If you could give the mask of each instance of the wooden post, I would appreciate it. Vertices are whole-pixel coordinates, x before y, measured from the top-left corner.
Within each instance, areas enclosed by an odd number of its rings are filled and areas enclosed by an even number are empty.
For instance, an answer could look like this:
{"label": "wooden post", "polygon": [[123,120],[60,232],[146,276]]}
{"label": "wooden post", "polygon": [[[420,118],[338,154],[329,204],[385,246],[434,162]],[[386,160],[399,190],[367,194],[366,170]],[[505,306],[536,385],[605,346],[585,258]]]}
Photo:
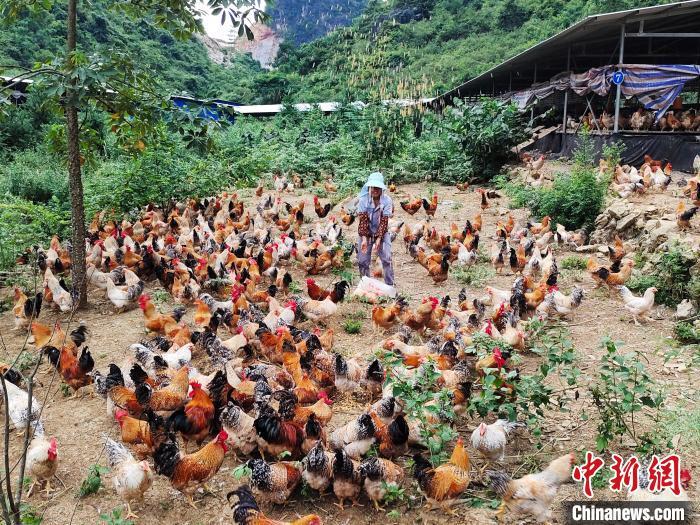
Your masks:
{"label": "wooden post", "polygon": [[[565,91],[564,103],[563,122],[563,142],[566,142],[567,130],[568,106],[568,101],[569,87]],[[570,71],[570,66],[571,50],[570,45],[567,50],[567,65],[566,69],[568,74]]]}
{"label": "wooden post", "polygon": [[[615,105],[614,130],[614,133],[617,134],[619,130],[619,117],[620,111],[621,89],[621,84],[618,84],[617,87]],[[618,67],[622,68],[621,67],[624,61],[624,53],[625,31],[625,25],[624,22],[621,26],[620,40],[619,49],[619,60]]]}
{"label": "wooden post", "polygon": [[[537,80],[537,62],[535,62],[534,66],[533,81],[532,85],[534,86],[536,84]],[[532,126],[532,124],[534,120],[534,104],[531,108],[530,115],[530,119],[529,126]],[[535,104],[536,106],[536,101]]]}

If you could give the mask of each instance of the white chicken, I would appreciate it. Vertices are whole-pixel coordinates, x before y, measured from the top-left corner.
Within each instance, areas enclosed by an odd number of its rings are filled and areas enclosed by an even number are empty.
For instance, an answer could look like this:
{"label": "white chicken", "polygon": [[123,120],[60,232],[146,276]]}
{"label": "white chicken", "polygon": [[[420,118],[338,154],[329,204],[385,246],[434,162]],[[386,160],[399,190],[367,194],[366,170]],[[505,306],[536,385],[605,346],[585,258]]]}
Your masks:
{"label": "white chicken", "polygon": [[321,301],[306,299],[299,297],[294,297],[293,300],[298,306],[307,318],[313,321],[319,321],[333,316],[337,311],[338,305],[331,300],[330,294],[328,297]]}
{"label": "white chicken", "polygon": [[[8,399],[8,410],[11,422],[14,428],[20,431],[24,431],[28,418],[29,396],[27,392],[18,387],[9,381],[5,381]],[[31,415],[29,419],[33,422],[33,426],[36,428],[41,425],[39,418],[41,411],[41,406],[36,398],[32,397],[31,408]],[[0,382],[0,401],[4,398],[2,395],[2,385]]]}
{"label": "white chicken", "polygon": [[47,267],[45,272],[43,286],[49,289],[53,297],[53,301],[59,308],[61,312],[69,312],[73,307],[73,300],[71,294],[62,287],[58,279],[53,274],[53,273],[49,267]]}
{"label": "white chicken", "polygon": [[546,295],[544,301],[536,308],[536,313],[545,317],[553,316],[566,317],[573,313],[574,310],[580,306],[583,296],[583,290],[580,288],[575,288],[569,296],[565,295],[558,290],[556,290]]}
{"label": "white chicken", "polygon": [[488,425],[482,422],[472,433],[471,438],[471,445],[485,457],[489,461],[503,461],[505,454],[505,450],[510,434],[518,428],[522,428],[526,426],[523,422],[513,422],[503,419],[498,419],[493,423]]}
{"label": "white chicken", "polygon": [[125,519],[139,517],[132,512],[130,504],[133,500],[142,501],[144,494],[152,486],[153,475],[148,461],[137,461],[124,445],[118,443],[104,435],[105,449],[109,464],[112,470],[112,477],[115,490],[126,504],[127,512]]}
{"label": "white chicken", "polygon": [[30,496],[36,485],[43,485],[47,495],[51,490],[50,480],[55,476],[57,470],[58,464],[57,442],[55,437],[46,438],[42,422],[38,422],[35,427],[34,435],[29,445],[27,452],[26,470],[33,481],[26,495]]}
{"label": "white chicken", "polygon": [[466,246],[462,243],[459,243],[457,258],[457,265],[462,266],[471,266],[476,262],[477,258],[477,250],[468,250]]}
{"label": "white chicken", "polygon": [[123,310],[126,306],[132,303],[142,294],[144,287],[144,282],[140,280],[136,283],[132,285],[117,286],[112,279],[107,279],[106,284],[106,294],[108,298],[119,311]]}
{"label": "white chicken", "polygon": [[648,288],[640,298],[636,296],[625,286],[620,286],[618,289],[626,309],[632,313],[633,319],[636,325],[640,324],[637,318],[641,317],[646,320],[647,319],[647,315],[654,306],[655,294],[658,290],[654,287]]}

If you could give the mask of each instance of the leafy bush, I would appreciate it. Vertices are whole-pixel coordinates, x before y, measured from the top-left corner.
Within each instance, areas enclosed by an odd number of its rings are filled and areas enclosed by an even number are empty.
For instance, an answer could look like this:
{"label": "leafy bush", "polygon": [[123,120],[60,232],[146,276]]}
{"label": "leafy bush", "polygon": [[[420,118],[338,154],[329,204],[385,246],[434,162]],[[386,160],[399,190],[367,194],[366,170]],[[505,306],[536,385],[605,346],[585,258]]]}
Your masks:
{"label": "leafy bush", "polygon": [[674,328],[674,336],[677,341],[684,344],[700,344],[700,332],[696,329],[692,323],[684,321],[675,323]]}
{"label": "leafy bush", "polygon": [[358,320],[354,320],[350,319],[345,321],[343,325],[344,331],[349,334],[359,334],[361,330],[362,326],[362,322]]}
{"label": "leafy bush", "polygon": [[[619,353],[616,343],[609,339],[605,339],[602,344],[606,352],[602,357],[596,380],[589,388],[600,417],[597,430],[596,448],[601,452],[609,449],[615,440],[624,436],[634,441],[636,450],[643,453],[657,452],[665,446],[656,430],[659,425],[665,400],[664,392],[658,387],[635,352],[624,354]],[[647,428],[647,432],[642,432],[640,428]]]}
{"label": "leafy bush", "polygon": [[81,483],[78,493],[78,497],[82,498],[98,492],[102,485],[102,475],[106,474],[110,470],[97,464],[94,464],[89,467],[87,476]]}
{"label": "leafy bush", "polygon": [[674,307],[685,298],[697,303],[700,298],[700,278],[691,275],[690,270],[698,261],[694,254],[677,242],[669,247],[668,251],[654,257],[652,261],[652,271],[648,274],[636,276],[630,279],[627,285],[630,290],[641,294],[648,288],[654,285],[658,290],[655,297],[655,302]]}
{"label": "leafy bush", "polygon": [[568,256],[563,258],[559,264],[560,267],[565,270],[585,270],[587,266],[587,262],[585,258],[574,256]]}
{"label": "leafy bush", "polygon": [[4,179],[4,184],[9,193],[26,200],[41,203],[48,203],[54,196],[60,201],[65,201],[68,197],[67,171],[56,158],[43,149],[39,148],[34,150],[26,150],[17,153],[11,162],[1,164],[0,169],[0,178]]}

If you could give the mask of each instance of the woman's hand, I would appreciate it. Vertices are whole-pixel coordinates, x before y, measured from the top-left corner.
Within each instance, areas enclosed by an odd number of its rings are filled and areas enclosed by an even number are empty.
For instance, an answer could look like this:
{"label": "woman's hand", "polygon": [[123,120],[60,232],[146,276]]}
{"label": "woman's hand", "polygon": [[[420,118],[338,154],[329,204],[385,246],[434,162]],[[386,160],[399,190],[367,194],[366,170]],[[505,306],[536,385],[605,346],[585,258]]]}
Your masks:
{"label": "woman's hand", "polygon": [[368,241],[367,237],[363,237],[361,242],[361,246],[360,248],[363,253],[367,252],[368,246]]}
{"label": "woman's hand", "polygon": [[378,238],[375,243],[374,246],[374,251],[377,255],[379,252],[379,250],[381,245],[382,239],[380,238]]}

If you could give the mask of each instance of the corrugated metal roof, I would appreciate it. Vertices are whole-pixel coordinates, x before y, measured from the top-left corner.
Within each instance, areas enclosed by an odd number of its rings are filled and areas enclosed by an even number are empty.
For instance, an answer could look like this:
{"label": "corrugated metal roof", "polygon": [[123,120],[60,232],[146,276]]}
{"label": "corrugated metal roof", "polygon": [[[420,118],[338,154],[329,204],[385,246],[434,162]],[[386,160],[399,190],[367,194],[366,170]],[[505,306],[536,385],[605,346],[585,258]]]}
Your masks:
{"label": "corrugated metal roof", "polygon": [[684,15],[693,13],[700,18],[700,0],[688,0],[686,1],[602,14],[591,15],[574,24],[554,35],[523,51],[494,67],[441,95],[434,99],[439,100],[458,96],[460,91],[493,78],[496,74],[508,71],[513,65],[525,62],[531,62],[540,58],[544,59],[555,47],[562,46],[568,43],[576,43],[586,31],[612,29],[619,31],[620,24],[656,19],[662,17]]}

